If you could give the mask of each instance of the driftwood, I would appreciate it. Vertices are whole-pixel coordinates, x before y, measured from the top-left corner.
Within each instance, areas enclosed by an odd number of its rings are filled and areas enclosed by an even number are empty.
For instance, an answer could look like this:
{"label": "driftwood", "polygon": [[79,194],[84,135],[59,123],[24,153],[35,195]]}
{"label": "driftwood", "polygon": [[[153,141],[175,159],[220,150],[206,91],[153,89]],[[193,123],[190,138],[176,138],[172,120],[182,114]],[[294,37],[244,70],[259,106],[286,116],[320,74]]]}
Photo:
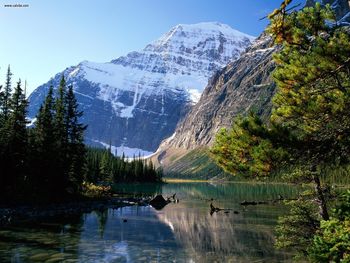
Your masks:
{"label": "driftwood", "polygon": [[263,201],[248,201],[244,200],[244,201],[240,203],[243,206],[254,205],[267,204],[271,203],[273,204],[277,203],[281,201],[285,201],[298,200],[294,198],[295,199],[290,198],[290,199],[285,198],[281,195],[279,193],[278,198],[278,199],[269,200]]}
{"label": "driftwood", "polygon": [[[215,207],[211,202],[210,207],[210,215],[212,215],[214,213],[221,212],[219,211],[224,211],[225,214],[227,214],[234,209],[225,208],[221,208]],[[239,214],[239,212],[238,211],[234,211],[234,214]]]}
{"label": "driftwood", "polygon": [[244,199],[244,201],[240,203],[240,204],[244,206],[251,205],[266,204],[269,202],[265,201],[245,201]]}

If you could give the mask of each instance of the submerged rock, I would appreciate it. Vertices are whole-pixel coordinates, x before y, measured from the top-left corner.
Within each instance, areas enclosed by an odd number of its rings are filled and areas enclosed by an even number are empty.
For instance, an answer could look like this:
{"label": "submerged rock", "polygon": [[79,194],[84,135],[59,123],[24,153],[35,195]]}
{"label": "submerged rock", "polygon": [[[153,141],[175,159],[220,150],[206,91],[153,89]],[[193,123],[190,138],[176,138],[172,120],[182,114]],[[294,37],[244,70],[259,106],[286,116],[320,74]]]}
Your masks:
{"label": "submerged rock", "polygon": [[156,210],[160,210],[166,206],[170,201],[165,200],[163,196],[162,195],[158,195],[150,201],[150,205],[156,209]]}

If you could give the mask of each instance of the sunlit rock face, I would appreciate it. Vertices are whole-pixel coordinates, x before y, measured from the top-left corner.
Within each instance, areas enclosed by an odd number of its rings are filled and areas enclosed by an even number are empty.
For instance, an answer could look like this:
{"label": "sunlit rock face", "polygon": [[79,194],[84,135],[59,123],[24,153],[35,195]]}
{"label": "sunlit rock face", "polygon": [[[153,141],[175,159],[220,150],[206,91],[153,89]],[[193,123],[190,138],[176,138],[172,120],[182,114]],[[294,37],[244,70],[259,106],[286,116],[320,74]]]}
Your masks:
{"label": "sunlit rock face", "polygon": [[96,146],[114,146],[119,156],[124,152],[128,157],[138,153],[147,154],[156,150],[162,140],[172,134],[177,124],[198,100],[210,77],[229,63],[239,58],[240,54],[250,45],[254,38],[231,28],[227,25],[214,22],[189,25],[177,25],[157,40],[149,44],[141,51],[133,52],[106,63],[97,63],[84,61],[76,66],[72,66],[57,74],[53,79],[39,87],[30,95],[29,116],[34,118],[47,93],[50,83],[57,87],[63,73],[66,78],[68,85],[73,85],[79,103],[84,113],[83,122],[89,126],[86,132],[86,142]]}
{"label": "sunlit rock face", "polygon": [[233,118],[239,114],[245,114],[250,110],[254,110],[263,116],[268,115],[271,109],[271,105],[270,101],[275,89],[275,85],[271,78],[271,73],[274,68],[274,64],[272,60],[272,54],[278,49],[272,45],[272,38],[266,34],[262,34],[245,53],[243,53],[239,59],[229,64],[223,69],[215,74],[209,81],[199,101],[190,111],[184,120],[179,123],[172,138],[163,142],[161,148],[173,147],[177,148],[194,149],[200,146],[212,144],[216,134],[220,128],[231,126]]}

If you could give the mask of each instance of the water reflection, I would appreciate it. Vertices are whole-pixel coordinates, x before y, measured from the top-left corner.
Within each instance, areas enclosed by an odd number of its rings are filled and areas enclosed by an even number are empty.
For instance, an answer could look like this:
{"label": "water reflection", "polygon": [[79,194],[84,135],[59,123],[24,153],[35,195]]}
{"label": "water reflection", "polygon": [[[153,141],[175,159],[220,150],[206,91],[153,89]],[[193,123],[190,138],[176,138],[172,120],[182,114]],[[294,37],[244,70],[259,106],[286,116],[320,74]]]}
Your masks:
{"label": "water reflection", "polygon": [[[132,195],[141,195],[145,193],[163,193],[166,197],[175,193],[180,202],[167,205],[163,210],[157,211],[151,207],[141,207],[135,206],[116,209],[106,209],[76,216],[49,219],[33,224],[28,224],[0,229],[0,262],[250,262],[254,261],[265,262],[283,262],[292,261],[289,253],[276,251],[273,246],[273,229],[278,215],[284,213],[283,205],[263,205],[244,208],[239,205],[244,200],[274,200],[280,195],[287,197],[294,197],[298,189],[283,185],[268,185],[234,184],[216,185],[204,183],[194,183],[190,184],[170,184],[153,187],[141,185],[132,186]],[[212,201],[217,207],[233,209],[228,213],[220,212],[210,215],[209,205]],[[123,185],[119,191],[128,191],[128,186]],[[240,213],[234,214],[234,210]]]}
{"label": "water reflection", "polygon": [[[186,248],[186,253],[196,262],[249,262],[256,260],[262,259],[266,262],[275,262],[290,261],[291,257],[288,253],[275,250],[273,246],[273,227],[276,221],[276,217],[283,211],[283,205],[268,205],[244,208],[239,205],[242,200],[273,200],[277,198],[279,194],[290,197],[294,195],[296,190],[282,185],[269,186],[256,184],[256,185],[243,184],[239,185],[214,185],[208,184],[202,185],[183,184],[179,185],[169,185],[162,190],[165,194],[180,190],[183,200],[178,204],[170,204],[158,215],[161,221],[168,224],[173,230],[176,240],[181,240],[182,245]],[[222,211],[210,215],[210,206],[211,198],[220,207],[233,209],[226,212]],[[238,214],[232,213],[239,210]]]}

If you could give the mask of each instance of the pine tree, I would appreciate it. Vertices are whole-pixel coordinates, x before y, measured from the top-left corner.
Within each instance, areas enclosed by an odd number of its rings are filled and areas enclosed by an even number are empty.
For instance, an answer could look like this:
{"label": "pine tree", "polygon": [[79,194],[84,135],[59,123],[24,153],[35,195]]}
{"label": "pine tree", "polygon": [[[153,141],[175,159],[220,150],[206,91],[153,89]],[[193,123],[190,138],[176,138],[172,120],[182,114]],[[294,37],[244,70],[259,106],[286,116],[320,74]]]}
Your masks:
{"label": "pine tree", "polygon": [[243,175],[251,177],[267,177],[274,168],[281,165],[282,160],[286,159],[288,155],[285,149],[277,144],[279,143],[275,139],[281,140],[286,136],[276,130],[269,128],[265,125],[257,115],[251,112],[249,116],[236,118],[232,127],[231,130],[223,129],[217,134],[215,143],[211,150],[212,155],[215,161],[227,172],[236,175]]}
{"label": "pine tree", "polygon": [[4,187],[9,185],[9,179],[8,172],[9,174],[8,168],[9,170],[8,161],[9,163],[8,157],[9,159],[8,152],[8,147],[9,147],[7,139],[8,134],[7,125],[8,117],[10,109],[9,108],[10,101],[12,88],[11,87],[11,80],[12,74],[10,70],[10,66],[8,66],[6,77],[6,81],[4,87],[1,86],[0,93],[0,184]]}
{"label": "pine tree", "polygon": [[11,80],[13,75],[10,69],[10,65],[9,64],[6,76],[6,80],[3,93],[2,96],[2,112],[4,120],[5,122],[8,118],[10,109],[10,104],[12,88]]}
{"label": "pine tree", "polygon": [[54,108],[53,87],[50,86],[48,93],[43,104],[40,108],[37,116],[37,120],[33,131],[34,143],[34,155],[32,178],[32,184],[36,186],[40,192],[55,194],[55,192],[59,191],[59,185],[56,184],[57,176],[56,172],[57,164],[57,156],[55,135],[54,126]]}
{"label": "pine tree", "polygon": [[69,178],[74,188],[77,192],[83,180],[85,172],[86,158],[86,151],[84,143],[84,131],[86,130],[87,126],[81,123],[80,120],[83,114],[83,112],[79,110],[79,106],[75,97],[72,86],[69,86],[68,91],[65,98],[67,107],[66,121],[66,125],[68,142],[68,149],[69,171]]}
{"label": "pine tree", "polygon": [[3,109],[4,105],[4,93],[2,89],[3,88],[1,84],[0,86],[0,191],[4,188],[5,182],[5,170],[4,163],[6,163],[5,158],[5,150],[4,152],[5,147],[5,143],[6,143],[4,126],[5,122],[4,121]]}
{"label": "pine tree", "polygon": [[26,111],[27,103],[21,87],[21,82],[19,81],[12,96],[8,99],[7,106],[7,117],[3,119],[3,123],[1,129],[1,163],[2,185],[6,190],[5,192],[11,191],[24,181],[19,178],[23,179],[26,163],[27,139],[28,141],[26,126]]}
{"label": "pine tree", "polygon": [[67,153],[68,151],[67,125],[66,122],[67,115],[66,94],[66,83],[63,75],[58,88],[58,90],[54,107],[55,112],[54,125],[56,145],[58,165],[56,173],[60,174],[62,184],[61,188],[65,188],[68,184],[69,161]]}
{"label": "pine tree", "polygon": [[8,164],[11,168],[11,173],[13,177],[14,182],[14,186],[19,183],[23,182],[27,159],[27,151],[28,137],[26,125],[27,124],[26,117],[26,113],[27,101],[21,87],[21,81],[19,80],[16,87],[9,104],[9,110],[10,108],[9,117],[6,127],[8,131],[7,141],[9,146],[9,164]]}
{"label": "pine tree", "polygon": [[1,132],[1,127],[3,127],[4,119],[3,115],[4,99],[4,94],[3,87],[4,86],[0,85],[0,130]]}
{"label": "pine tree", "polygon": [[[277,67],[273,75],[278,87],[274,100],[274,109],[271,116],[271,120],[274,124],[286,128],[298,142],[297,147],[290,148],[307,170],[311,172],[320,205],[321,214],[323,219],[328,220],[328,214],[325,197],[323,196],[320,181],[324,168],[328,164],[336,164],[350,162],[350,115],[349,111],[350,105],[350,34],[346,28],[337,26],[330,26],[329,23],[335,16],[329,5],[323,8],[319,2],[313,7],[304,8],[301,12],[296,12],[284,17],[282,26],[283,36],[276,39],[276,43],[283,45],[282,51],[275,55]],[[275,34],[282,18],[278,16],[272,20],[271,32]]]}

